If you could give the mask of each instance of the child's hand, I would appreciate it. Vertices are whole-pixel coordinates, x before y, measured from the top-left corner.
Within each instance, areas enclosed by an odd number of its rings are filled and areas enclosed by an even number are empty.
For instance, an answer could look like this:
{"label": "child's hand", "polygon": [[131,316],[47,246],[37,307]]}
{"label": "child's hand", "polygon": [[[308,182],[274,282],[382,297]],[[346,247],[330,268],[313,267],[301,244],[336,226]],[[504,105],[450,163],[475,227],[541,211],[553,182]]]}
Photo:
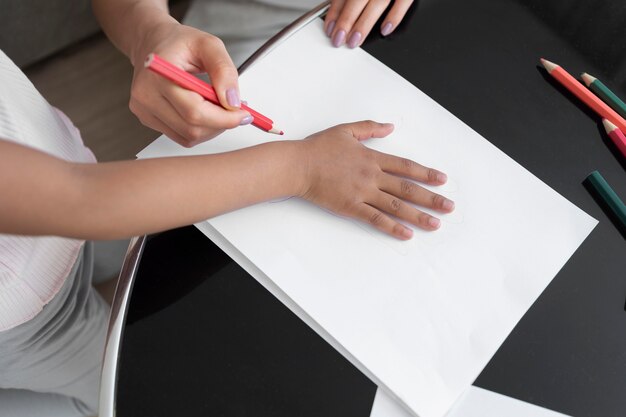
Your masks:
{"label": "child's hand", "polygon": [[385,137],[393,131],[393,125],[376,123],[372,121],[361,122],[339,125],[311,136],[303,142],[306,156],[306,178],[301,197],[341,215],[356,218],[377,228],[386,233],[403,240],[411,238],[413,231],[395,219],[407,222],[425,230],[435,230],[441,225],[439,220],[413,207],[411,203],[444,213],[451,212],[454,208],[454,203],[446,198],[425,189],[416,184],[412,180],[431,185],[440,185],[445,183],[447,179],[446,175],[434,169],[425,167],[410,160],[386,154],[369,149],[360,143],[361,140],[377,137]]}
{"label": "child's hand", "polygon": [[324,31],[332,39],[332,43],[336,48],[346,43],[351,49],[360,46],[367,36],[376,22],[392,1],[393,5],[387,14],[380,28],[382,36],[386,36],[393,32],[404,17],[414,0],[333,0],[325,18]]}
{"label": "child's hand", "polygon": [[[247,111],[241,110],[238,86],[238,73],[221,40],[214,36],[176,22],[168,22],[157,26],[148,32],[133,52],[134,75],[131,91],[130,108],[143,124],[165,134],[183,146],[189,147],[212,138],[226,129],[249,123],[253,120]],[[191,73],[207,72],[222,104],[226,109],[207,101],[197,93],[186,90],[144,68],[144,60],[150,52],[154,52],[173,63]]]}

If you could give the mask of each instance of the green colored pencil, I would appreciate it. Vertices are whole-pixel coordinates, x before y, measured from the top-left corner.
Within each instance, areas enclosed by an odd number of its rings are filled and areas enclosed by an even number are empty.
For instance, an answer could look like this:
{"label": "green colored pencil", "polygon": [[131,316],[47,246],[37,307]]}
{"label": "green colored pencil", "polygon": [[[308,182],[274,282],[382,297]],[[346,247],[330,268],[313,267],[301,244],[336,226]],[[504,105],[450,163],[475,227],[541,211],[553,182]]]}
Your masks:
{"label": "green colored pencil", "polygon": [[602,82],[596,78],[586,73],[582,73],[581,77],[588,88],[624,118],[626,118],[626,104]]}
{"label": "green colored pencil", "polygon": [[626,205],[619,197],[598,171],[593,171],[586,179],[593,188],[602,201],[604,202],[617,218],[621,224],[621,227],[626,231]]}

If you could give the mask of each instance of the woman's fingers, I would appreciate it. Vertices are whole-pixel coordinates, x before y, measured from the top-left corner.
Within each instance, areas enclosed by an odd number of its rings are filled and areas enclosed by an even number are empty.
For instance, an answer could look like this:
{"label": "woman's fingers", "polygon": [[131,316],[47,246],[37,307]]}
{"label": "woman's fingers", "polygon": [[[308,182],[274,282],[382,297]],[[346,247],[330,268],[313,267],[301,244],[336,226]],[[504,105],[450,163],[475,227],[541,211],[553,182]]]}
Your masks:
{"label": "woman's fingers", "polygon": [[[326,17],[324,25],[324,31],[331,39],[333,46],[338,47],[345,44],[351,48],[359,47],[367,37],[375,24],[389,6],[392,0],[333,0]],[[391,34],[397,27],[405,16],[414,0],[395,0],[384,19],[380,29],[383,36]]]}
{"label": "woman's fingers", "polygon": [[[145,125],[162,131],[183,146],[192,146],[212,138],[224,130],[252,122],[252,118],[248,113],[240,108],[241,100],[239,96],[238,73],[221,40],[214,36],[190,27],[175,23],[160,26],[158,31],[151,32],[151,38],[146,38],[134,56],[135,73],[131,90],[130,108]],[[188,72],[197,73],[206,72],[210,78],[219,100],[219,104],[214,104],[206,100],[198,94],[184,89],[144,68],[143,59],[151,52],[157,53],[165,59]]]}
{"label": "woman's fingers", "polygon": [[227,110],[206,100],[198,94],[175,85],[171,84],[161,91],[163,96],[171,105],[185,122],[192,128],[197,127],[203,127],[215,130],[223,130],[233,128],[245,123],[249,118],[250,114],[246,111],[238,109],[236,110]]}
{"label": "woman's fingers", "polygon": [[241,108],[241,101],[239,93],[238,78],[238,73],[224,45],[222,40],[214,36],[205,36],[199,41],[195,43],[191,49],[194,59],[198,59],[200,69],[208,74],[212,84],[223,107],[230,110],[235,110]]}
{"label": "woman's fingers", "polygon": [[185,147],[190,147],[194,145],[193,143],[189,142],[189,140],[175,131],[151,113],[139,114],[135,113],[141,123],[155,130],[164,134],[169,138],[179,144]]}
{"label": "woman's fingers", "polygon": [[347,0],[333,0],[326,15],[324,23],[324,31],[326,35],[332,38],[336,24],[337,19],[339,16],[343,7]]}
{"label": "woman's fingers", "polygon": [[343,45],[344,43],[352,41],[352,39],[348,39],[347,37],[355,23],[367,5],[369,0],[346,0],[342,5],[342,7],[338,16],[332,32],[330,35],[333,46],[338,47]]}
{"label": "woman's fingers", "polygon": [[391,0],[370,0],[358,19],[348,34],[346,43],[349,48],[355,48],[361,45],[366,38],[377,21],[389,4]]}
{"label": "woman's fingers", "polygon": [[413,0],[396,0],[388,13],[385,18],[381,26],[381,33],[383,36],[387,36],[395,30],[406,14],[413,2]]}
{"label": "woman's fingers", "polygon": [[[183,146],[190,147],[214,137],[223,131],[253,121],[246,111],[240,110],[228,111],[219,106],[205,100],[197,93],[189,91],[160,78],[154,74],[144,74],[142,78],[137,77],[135,84],[151,83],[151,87],[143,86],[133,86],[134,93],[129,104],[131,111],[147,126],[165,133],[172,139]],[[161,127],[157,127],[156,119],[168,127],[167,132]],[[144,80],[149,77],[157,78],[152,80]],[[171,132],[177,132],[173,136]]]}

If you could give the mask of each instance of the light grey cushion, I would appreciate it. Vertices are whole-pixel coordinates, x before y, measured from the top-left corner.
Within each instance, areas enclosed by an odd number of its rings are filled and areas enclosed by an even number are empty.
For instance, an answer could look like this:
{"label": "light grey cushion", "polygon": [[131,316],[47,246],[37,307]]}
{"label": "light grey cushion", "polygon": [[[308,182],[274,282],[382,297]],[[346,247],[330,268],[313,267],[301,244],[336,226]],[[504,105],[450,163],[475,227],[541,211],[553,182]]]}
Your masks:
{"label": "light grey cushion", "polygon": [[90,0],[1,0],[0,25],[0,47],[18,66],[23,67],[48,56],[82,39],[99,31],[99,26],[92,12]]}

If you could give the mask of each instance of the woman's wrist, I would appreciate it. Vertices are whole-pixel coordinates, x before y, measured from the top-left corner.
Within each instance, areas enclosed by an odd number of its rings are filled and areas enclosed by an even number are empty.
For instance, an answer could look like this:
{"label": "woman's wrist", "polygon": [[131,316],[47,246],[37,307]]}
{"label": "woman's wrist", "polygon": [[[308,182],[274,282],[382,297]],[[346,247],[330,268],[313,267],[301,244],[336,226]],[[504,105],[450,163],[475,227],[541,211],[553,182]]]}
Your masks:
{"label": "woman's wrist", "polygon": [[133,30],[134,34],[128,48],[125,52],[133,66],[141,65],[147,56],[160,42],[160,40],[166,38],[168,33],[175,27],[181,24],[168,14],[157,9],[147,13],[142,14],[142,11],[136,10],[138,17],[136,20],[137,24]]}

